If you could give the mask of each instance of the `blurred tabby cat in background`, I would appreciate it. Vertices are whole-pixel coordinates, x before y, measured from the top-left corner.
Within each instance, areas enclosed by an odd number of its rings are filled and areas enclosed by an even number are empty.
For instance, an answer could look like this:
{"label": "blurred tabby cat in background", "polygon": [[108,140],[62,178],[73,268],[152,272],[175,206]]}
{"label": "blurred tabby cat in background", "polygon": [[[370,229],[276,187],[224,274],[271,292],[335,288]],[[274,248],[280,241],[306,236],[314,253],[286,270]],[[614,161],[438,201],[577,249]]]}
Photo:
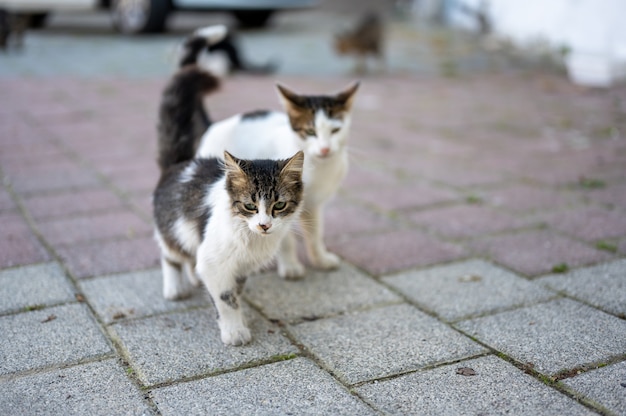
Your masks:
{"label": "blurred tabby cat in background", "polygon": [[384,28],[381,17],[377,14],[372,12],[368,12],[360,18],[355,27],[350,30],[336,35],[334,41],[334,47],[336,52],[340,55],[354,55],[356,60],[354,72],[362,74],[367,72],[367,61],[370,56],[375,58],[378,62],[380,72],[385,69],[384,50]]}

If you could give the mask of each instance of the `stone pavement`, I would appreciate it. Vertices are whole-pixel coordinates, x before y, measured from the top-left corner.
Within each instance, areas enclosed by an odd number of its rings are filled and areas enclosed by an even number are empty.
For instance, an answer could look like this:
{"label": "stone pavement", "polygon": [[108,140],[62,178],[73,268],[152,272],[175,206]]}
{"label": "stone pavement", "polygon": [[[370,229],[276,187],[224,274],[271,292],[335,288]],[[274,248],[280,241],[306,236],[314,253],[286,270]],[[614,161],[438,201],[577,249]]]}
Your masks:
{"label": "stone pavement", "polygon": [[[302,282],[282,281],[272,271],[249,279],[245,293],[254,342],[244,347],[222,346],[211,303],[201,289],[189,300],[173,303],[162,298],[157,246],[152,237],[150,195],[158,176],[155,160],[155,128],[158,99],[168,73],[167,66],[140,77],[136,68],[112,74],[90,60],[91,69],[78,73],[56,60],[57,70],[22,74],[22,68],[1,73],[0,89],[0,413],[8,415],[212,414],[533,414],[626,414],[626,89],[601,91],[576,88],[557,73],[534,70],[485,69],[441,75],[399,70],[364,78],[355,104],[349,176],[327,212],[327,244],[345,260],[338,272],[310,272]],[[291,69],[272,77],[234,76],[207,102],[214,120],[257,107],[279,108],[273,86],[275,78],[301,92],[337,91],[353,79],[344,73],[323,77]],[[31,44],[48,45],[44,35],[34,36]],[[0,64],[15,65],[11,57],[1,57]]]}

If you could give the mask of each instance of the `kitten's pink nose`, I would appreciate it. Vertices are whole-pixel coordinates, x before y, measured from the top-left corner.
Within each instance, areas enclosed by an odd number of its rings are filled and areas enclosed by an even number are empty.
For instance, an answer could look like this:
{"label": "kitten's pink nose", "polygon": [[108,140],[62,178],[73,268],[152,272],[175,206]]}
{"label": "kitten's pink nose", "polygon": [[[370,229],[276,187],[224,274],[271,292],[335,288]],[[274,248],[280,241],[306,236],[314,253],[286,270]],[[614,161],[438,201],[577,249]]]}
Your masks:
{"label": "kitten's pink nose", "polygon": [[329,154],[330,150],[330,148],[324,147],[325,148],[321,148],[320,151],[321,156],[327,156]]}
{"label": "kitten's pink nose", "polygon": [[264,231],[266,231],[271,228],[272,225],[270,224],[259,224],[259,227]]}

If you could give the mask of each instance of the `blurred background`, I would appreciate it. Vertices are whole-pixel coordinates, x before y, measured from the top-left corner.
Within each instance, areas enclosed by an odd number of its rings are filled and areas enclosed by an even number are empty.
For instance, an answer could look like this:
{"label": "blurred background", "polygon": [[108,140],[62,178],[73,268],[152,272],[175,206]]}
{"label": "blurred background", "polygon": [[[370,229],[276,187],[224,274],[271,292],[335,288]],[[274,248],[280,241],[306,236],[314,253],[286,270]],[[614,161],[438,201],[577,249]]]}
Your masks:
{"label": "blurred background", "polygon": [[364,13],[373,11],[383,19],[386,69],[395,74],[405,74],[456,76],[460,73],[532,66],[559,71],[578,84],[607,87],[623,80],[626,66],[626,30],[620,24],[619,17],[626,15],[626,4],[615,0],[565,0],[513,2],[502,0],[278,0],[247,1],[171,0],[0,0],[0,8],[30,16],[25,28],[22,49],[8,47],[0,58],[0,75],[20,74],[25,75],[81,74],[88,75],[100,72],[110,75],[160,76],[171,72],[175,62],[174,50],[184,36],[199,27],[222,22],[230,27],[244,56],[254,62],[276,62],[278,73],[293,75],[344,75],[353,69],[354,63],[350,57],[338,56],[333,47],[333,38],[336,34],[353,28]]}

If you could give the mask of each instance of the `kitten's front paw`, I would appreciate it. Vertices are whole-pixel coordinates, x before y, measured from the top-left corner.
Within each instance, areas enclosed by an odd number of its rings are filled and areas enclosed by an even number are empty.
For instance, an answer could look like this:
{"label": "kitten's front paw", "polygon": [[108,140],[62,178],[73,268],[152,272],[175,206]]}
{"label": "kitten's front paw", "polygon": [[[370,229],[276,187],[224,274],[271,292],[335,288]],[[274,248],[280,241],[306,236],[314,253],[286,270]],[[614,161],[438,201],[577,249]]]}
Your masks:
{"label": "kitten's front paw", "polygon": [[246,344],[250,342],[252,338],[250,331],[247,327],[243,326],[238,326],[240,327],[221,328],[221,339],[224,344],[228,345],[237,346],[241,346]]}
{"label": "kitten's front paw", "polygon": [[338,268],[342,260],[336,255],[327,251],[324,252],[320,253],[314,258],[312,260],[313,265],[317,268],[323,270],[333,270]]}
{"label": "kitten's front paw", "polygon": [[301,263],[296,261],[297,262],[279,262],[277,266],[279,276],[287,280],[298,280],[304,277],[305,273],[305,268]]}

